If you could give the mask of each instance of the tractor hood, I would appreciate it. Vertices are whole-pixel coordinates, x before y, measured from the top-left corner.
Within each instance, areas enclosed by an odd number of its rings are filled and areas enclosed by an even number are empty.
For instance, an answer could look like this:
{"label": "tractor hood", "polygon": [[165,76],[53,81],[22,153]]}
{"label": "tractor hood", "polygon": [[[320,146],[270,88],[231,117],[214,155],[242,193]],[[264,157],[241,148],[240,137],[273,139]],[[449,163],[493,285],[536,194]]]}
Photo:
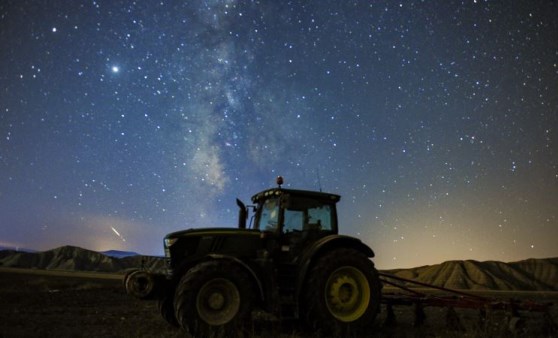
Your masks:
{"label": "tractor hood", "polygon": [[[206,249],[211,251],[218,250],[220,246],[236,241],[246,241],[250,242],[259,241],[261,233],[259,230],[251,229],[227,228],[196,228],[170,233],[164,239],[165,254],[168,258],[171,253],[170,248],[181,247],[181,250],[188,250],[189,253],[198,252],[199,245],[209,245]],[[218,239],[218,242],[213,242]]]}
{"label": "tractor hood", "polygon": [[166,235],[164,239],[174,239],[183,237],[198,236],[202,236],[237,235],[244,235],[253,234],[258,236],[260,235],[260,231],[256,229],[248,229],[230,228],[226,228],[195,228],[173,232]]}
{"label": "tractor hood", "polygon": [[261,234],[260,230],[250,229],[226,228],[200,228],[174,232],[167,235],[164,240],[164,246],[167,268],[167,277],[182,275],[189,267],[198,262],[205,259],[210,255],[221,255],[240,258],[251,257],[255,257],[257,251],[263,249]]}

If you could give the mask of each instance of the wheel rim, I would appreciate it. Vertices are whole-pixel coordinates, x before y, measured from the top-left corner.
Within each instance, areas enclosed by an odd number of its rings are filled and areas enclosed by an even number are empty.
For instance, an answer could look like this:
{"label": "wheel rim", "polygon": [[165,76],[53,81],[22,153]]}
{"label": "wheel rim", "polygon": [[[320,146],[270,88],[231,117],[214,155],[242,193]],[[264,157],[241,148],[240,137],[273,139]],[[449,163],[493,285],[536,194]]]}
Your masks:
{"label": "wheel rim", "polygon": [[371,293],[369,284],[365,275],[358,269],[354,267],[346,266],[336,270],[331,274],[326,283],[325,296],[326,305],[330,313],[337,319],[343,322],[351,322],[360,318],[367,310],[370,300]]}
{"label": "wheel rim", "polygon": [[134,285],[135,291],[136,289],[138,293],[144,293],[149,289],[150,285],[148,278],[145,276],[138,276],[138,277],[134,279]]}
{"label": "wheel rim", "polygon": [[232,320],[238,312],[240,307],[240,294],[235,284],[228,280],[222,278],[218,278],[209,281],[202,286],[198,293],[196,303],[197,312],[202,320],[211,325],[216,326],[225,324]]}

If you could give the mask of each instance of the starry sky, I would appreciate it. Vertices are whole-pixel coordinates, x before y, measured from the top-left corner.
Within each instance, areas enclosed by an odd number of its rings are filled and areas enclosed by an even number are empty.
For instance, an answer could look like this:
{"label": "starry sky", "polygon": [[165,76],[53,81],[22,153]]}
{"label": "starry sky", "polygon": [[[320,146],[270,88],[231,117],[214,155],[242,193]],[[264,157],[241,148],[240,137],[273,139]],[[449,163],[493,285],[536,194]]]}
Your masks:
{"label": "starry sky", "polygon": [[162,238],[166,233],[191,227],[236,226],[236,196],[248,203],[253,193],[274,186],[277,174],[285,177],[285,187],[326,191],[342,195],[338,208],[341,233],[358,237],[374,249],[378,268],[405,268],[458,259],[511,261],[558,256],[558,4],[553,1],[271,1],[205,0],[179,1],[53,1],[5,0],[0,2],[0,246],[46,250],[63,245],[75,245],[94,250],[131,250],[144,254],[163,255]]}

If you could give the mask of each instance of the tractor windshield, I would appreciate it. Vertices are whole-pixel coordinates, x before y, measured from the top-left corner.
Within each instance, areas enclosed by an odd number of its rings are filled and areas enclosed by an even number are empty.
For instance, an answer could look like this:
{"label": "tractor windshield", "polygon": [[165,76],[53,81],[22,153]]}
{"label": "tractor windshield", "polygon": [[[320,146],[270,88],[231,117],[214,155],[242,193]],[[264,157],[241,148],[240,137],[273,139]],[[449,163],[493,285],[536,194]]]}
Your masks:
{"label": "tractor windshield", "polygon": [[260,207],[259,218],[257,221],[256,227],[262,230],[267,231],[274,231],[277,229],[279,222],[279,212],[280,198],[268,198]]}

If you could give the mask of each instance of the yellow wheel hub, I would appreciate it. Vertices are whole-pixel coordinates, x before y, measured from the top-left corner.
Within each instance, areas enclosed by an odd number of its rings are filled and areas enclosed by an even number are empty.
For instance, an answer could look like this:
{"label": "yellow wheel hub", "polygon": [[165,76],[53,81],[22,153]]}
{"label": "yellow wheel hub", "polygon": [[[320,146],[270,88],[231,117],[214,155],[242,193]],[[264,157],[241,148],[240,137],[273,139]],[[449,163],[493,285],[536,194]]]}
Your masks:
{"label": "yellow wheel hub", "polygon": [[201,319],[210,325],[217,326],[225,324],[232,320],[237,314],[239,312],[241,300],[239,291],[234,283],[227,279],[221,278],[216,278],[209,281],[202,286],[198,292],[196,303],[196,309]]}
{"label": "yellow wheel hub", "polygon": [[329,277],[326,283],[325,295],[327,308],[335,318],[343,322],[351,322],[360,318],[366,311],[370,302],[371,293],[367,278],[359,269],[349,266],[344,266],[334,271]]}

